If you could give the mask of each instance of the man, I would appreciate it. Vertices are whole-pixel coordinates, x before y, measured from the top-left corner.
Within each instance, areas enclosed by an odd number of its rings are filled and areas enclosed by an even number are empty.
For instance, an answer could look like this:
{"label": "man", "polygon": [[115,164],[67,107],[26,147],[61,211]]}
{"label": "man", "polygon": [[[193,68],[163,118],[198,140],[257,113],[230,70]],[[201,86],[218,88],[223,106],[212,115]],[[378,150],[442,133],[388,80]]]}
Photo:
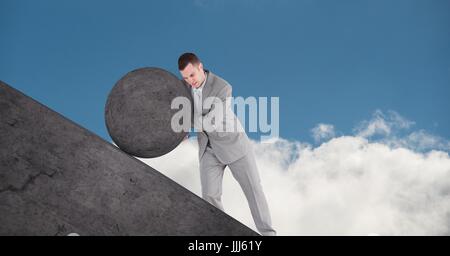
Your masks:
{"label": "man", "polygon": [[[197,132],[199,148],[200,173],[203,198],[210,203],[223,211],[223,207],[221,201],[223,176],[225,167],[229,167],[234,177],[240,185],[247,199],[257,229],[263,235],[276,235],[276,231],[272,227],[271,218],[265,196],[261,185],[256,163],[249,139],[243,129],[224,130],[224,125],[230,127],[230,122],[242,127],[238,119],[232,112],[229,102],[231,96],[232,88],[226,81],[208,70],[204,70],[203,65],[197,56],[192,53],[183,53],[178,60],[179,70],[186,85],[191,88],[194,104],[194,124],[197,129],[200,122],[200,131]],[[213,126],[214,130],[203,129],[203,121],[209,119],[215,107],[219,105],[205,104],[209,97],[214,97],[214,104],[222,104],[228,114],[224,116],[222,120],[215,120]]]}

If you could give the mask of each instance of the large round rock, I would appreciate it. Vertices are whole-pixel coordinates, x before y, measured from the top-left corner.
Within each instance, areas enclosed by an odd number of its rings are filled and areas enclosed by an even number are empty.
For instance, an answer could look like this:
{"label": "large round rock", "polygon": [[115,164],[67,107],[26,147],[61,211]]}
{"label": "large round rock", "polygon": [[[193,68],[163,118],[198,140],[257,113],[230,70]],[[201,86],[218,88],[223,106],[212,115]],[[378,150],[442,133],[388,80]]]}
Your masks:
{"label": "large round rock", "polygon": [[171,127],[171,122],[172,116],[180,109],[171,109],[171,103],[173,99],[179,96],[183,96],[189,99],[190,104],[192,104],[192,98],[188,89],[176,76],[169,72],[159,68],[141,68],[130,72],[120,79],[113,88],[108,97],[105,109],[106,126],[111,137],[118,147],[129,154],[139,157],[148,158],[157,157],[166,154],[178,146],[187,134],[185,131],[175,133]]}

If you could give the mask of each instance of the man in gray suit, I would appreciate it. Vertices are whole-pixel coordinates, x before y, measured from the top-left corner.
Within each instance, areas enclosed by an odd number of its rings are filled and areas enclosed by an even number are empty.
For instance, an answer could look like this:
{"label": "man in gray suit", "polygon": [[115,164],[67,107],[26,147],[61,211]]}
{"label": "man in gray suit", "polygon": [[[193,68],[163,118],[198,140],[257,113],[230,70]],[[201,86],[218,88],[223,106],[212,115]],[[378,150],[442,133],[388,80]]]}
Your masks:
{"label": "man in gray suit", "polygon": [[[181,75],[186,86],[190,87],[194,101],[194,126],[201,129],[197,132],[199,149],[200,172],[202,191],[202,197],[207,201],[223,211],[223,207],[221,201],[223,176],[225,167],[229,167],[234,177],[240,185],[247,199],[257,229],[263,235],[276,235],[276,231],[272,228],[271,218],[267,202],[262,188],[252,147],[248,138],[239,121],[232,111],[230,105],[232,87],[228,82],[208,70],[204,70],[203,65],[197,56],[192,53],[185,53],[179,57],[178,64]],[[214,110],[220,103],[225,115],[215,115],[221,120],[213,120],[212,129],[204,129],[204,120],[211,120]],[[208,98],[213,100],[211,104],[206,103]],[[229,130],[231,125],[233,129]]]}

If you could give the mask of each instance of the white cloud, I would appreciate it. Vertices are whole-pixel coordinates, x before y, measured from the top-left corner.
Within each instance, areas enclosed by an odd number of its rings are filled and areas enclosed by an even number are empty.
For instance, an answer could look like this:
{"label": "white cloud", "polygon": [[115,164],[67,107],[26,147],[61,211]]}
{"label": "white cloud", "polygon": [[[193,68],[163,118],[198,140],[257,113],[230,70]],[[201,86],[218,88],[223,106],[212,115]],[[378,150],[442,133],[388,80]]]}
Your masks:
{"label": "white cloud", "polygon": [[206,3],[207,5],[207,0],[194,0],[194,5],[195,5],[199,7],[205,7]]}
{"label": "white cloud", "polygon": [[[373,115],[371,120],[361,122],[354,130],[356,136],[371,139],[372,142],[377,141],[395,148],[402,147],[410,149],[417,152],[423,152],[433,150],[439,150],[450,151],[450,142],[442,137],[430,134],[423,130],[407,132],[415,123],[406,119],[396,112],[391,110],[387,111],[387,115],[380,110],[376,110]],[[379,138],[374,139],[375,135],[379,135]]]}
{"label": "white cloud", "polygon": [[443,138],[435,135],[430,134],[423,130],[418,130],[420,131],[415,131],[406,136],[402,138],[385,138],[384,140],[385,144],[389,144],[393,147],[404,147],[413,150],[421,152],[428,151],[433,149],[438,150],[450,151],[450,142]]}
{"label": "white cloud", "polygon": [[318,142],[322,141],[323,140],[333,138],[335,135],[334,127],[333,125],[320,123],[321,124],[319,124],[311,130],[312,135],[315,141]]}
{"label": "white cloud", "polygon": [[[366,137],[370,134],[381,133],[386,135],[395,133],[395,129],[404,129],[411,126],[411,122],[391,111],[387,116],[380,112],[374,114],[374,118],[360,127],[356,136],[341,136],[330,140],[317,147],[304,143],[279,139],[274,140],[270,143],[253,142],[255,154],[261,177],[264,190],[270,206],[274,225],[280,235],[365,235],[369,234],[390,235],[427,235],[450,234],[450,159],[447,152],[431,149],[437,145],[450,145],[444,140],[419,131],[401,139],[390,138],[389,140],[371,141]],[[190,139],[181,143],[175,150],[159,158],[142,160],[198,195],[200,191],[197,150],[197,143],[195,139]],[[255,229],[246,200],[239,186],[227,168],[224,177],[223,201],[226,212],[251,228]],[[431,150],[419,153],[414,147],[419,147],[422,143]]]}
{"label": "white cloud", "polygon": [[355,130],[357,134],[357,136],[362,137],[368,138],[375,135],[380,135],[387,136],[391,135],[393,130],[397,130],[406,129],[410,128],[414,123],[401,116],[395,111],[388,111],[386,116],[381,110],[376,110],[373,115],[371,120],[367,121],[364,121],[359,124]]}

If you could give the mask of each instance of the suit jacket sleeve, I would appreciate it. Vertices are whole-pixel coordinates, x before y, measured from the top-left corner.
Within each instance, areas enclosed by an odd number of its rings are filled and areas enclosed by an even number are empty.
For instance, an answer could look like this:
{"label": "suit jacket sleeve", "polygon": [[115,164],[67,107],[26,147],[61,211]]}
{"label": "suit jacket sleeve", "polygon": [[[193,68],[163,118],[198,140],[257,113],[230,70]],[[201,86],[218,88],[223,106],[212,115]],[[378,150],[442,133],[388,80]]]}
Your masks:
{"label": "suit jacket sleeve", "polygon": [[[211,120],[211,118],[214,118],[213,123],[213,127],[215,130],[222,127],[227,121],[227,116],[228,118],[231,113],[231,102],[232,88],[230,85],[226,85],[216,94],[211,107],[210,109],[203,117],[204,120]],[[218,105],[219,103],[222,107],[222,113],[220,113],[214,112],[215,105]],[[215,120],[214,116],[215,117],[221,119],[219,120]]]}
{"label": "suit jacket sleeve", "polygon": [[[190,105],[190,116],[191,118],[190,123],[190,127],[191,129],[194,128],[194,111],[193,98]],[[180,80],[185,87],[184,88],[190,96],[191,94],[191,87],[184,79],[180,79]]]}

